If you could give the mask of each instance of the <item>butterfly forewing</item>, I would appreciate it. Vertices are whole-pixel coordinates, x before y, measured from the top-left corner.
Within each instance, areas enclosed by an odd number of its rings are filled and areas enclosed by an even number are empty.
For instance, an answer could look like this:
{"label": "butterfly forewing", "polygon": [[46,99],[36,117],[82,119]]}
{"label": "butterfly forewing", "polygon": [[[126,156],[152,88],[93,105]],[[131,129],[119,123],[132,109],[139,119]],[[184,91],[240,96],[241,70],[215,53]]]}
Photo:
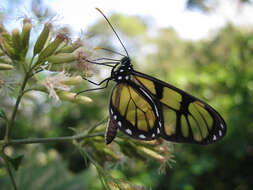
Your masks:
{"label": "butterfly forewing", "polygon": [[133,71],[132,76],[132,81],[141,89],[145,89],[146,93],[151,97],[156,104],[158,108],[160,116],[158,119],[163,124],[161,128],[161,136],[165,139],[170,141],[179,142],[193,143],[200,144],[209,144],[217,141],[225,135],[226,131],[226,127],[224,121],[217,111],[216,111],[210,106],[204,102],[181,90],[175,87],[164,82],[139,72]]}
{"label": "butterfly forewing", "polygon": [[[145,94],[134,85],[133,86],[127,83],[117,83],[112,92],[110,103],[110,120],[108,128],[108,131],[111,131],[111,129],[119,128],[123,132],[128,135],[135,138],[143,140],[151,140],[157,137],[158,116],[158,112],[153,111],[156,109],[154,103],[152,103],[152,100],[145,97]],[[109,136],[108,139],[112,139]]]}

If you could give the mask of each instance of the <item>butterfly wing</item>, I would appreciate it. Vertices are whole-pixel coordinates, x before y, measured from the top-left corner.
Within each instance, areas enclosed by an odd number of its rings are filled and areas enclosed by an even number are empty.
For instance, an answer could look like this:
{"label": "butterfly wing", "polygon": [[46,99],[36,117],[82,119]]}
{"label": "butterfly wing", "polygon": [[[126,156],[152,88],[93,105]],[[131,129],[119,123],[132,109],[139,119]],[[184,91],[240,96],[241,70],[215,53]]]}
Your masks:
{"label": "butterfly wing", "polygon": [[170,141],[200,144],[208,144],[213,143],[221,139],[225,136],[226,132],[226,126],[225,122],[218,112],[206,103],[195,97],[173,86],[162,81],[139,72],[134,71],[132,74],[131,80],[140,88],[144,89],[149,95],[153,99],[157,106],[160,114],[159,116],[159,120],[162,124],[161,131],[161,136],[165,139]]}
{"label": "butterfly wing", "polygon": [[119,129],[124,133],[134,138],[144,140],[151,140],[157,137],[160,132],[159,129],[157,130],[159,119],[158,121],[158,116],[159,112],[154,101],[150,98],[148,98],[142,90],[138,88],[137,84],[125,83],[119,83],[114,86],[111,96],[109,109],[110,117],[109,122],[105,138],[108,145],[115,137],[117,129]]}

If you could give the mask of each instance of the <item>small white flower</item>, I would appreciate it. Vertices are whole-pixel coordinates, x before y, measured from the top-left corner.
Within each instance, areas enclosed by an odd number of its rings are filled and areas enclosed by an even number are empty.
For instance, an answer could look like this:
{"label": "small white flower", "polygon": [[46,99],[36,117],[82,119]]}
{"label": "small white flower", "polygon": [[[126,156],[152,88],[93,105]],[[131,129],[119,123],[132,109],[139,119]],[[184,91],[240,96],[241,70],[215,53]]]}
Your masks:
{"label": "small white flower", "polygon": [[47,89],[49,93],[49,97],[55,98],[58,102],[59,98],[55,90],[59,90],[68,91],[72,88],[69,86],[64,84],[64,81],[68,80],[70,77],[63,71],[53,76],[47,77],[42,83]]}

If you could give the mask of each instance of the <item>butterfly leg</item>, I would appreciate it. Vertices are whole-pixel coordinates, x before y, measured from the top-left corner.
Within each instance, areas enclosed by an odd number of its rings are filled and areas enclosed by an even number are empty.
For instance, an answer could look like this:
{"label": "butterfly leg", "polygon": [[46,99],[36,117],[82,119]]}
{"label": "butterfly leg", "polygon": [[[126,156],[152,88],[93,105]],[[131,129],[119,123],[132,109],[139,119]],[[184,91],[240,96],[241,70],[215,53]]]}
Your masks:
{"label": "butterfly leg", "polygon": [[90,91],[99,90],[107,88],[108,84],[111,79],[110,77],[108,78],[107,78],[102,81],[98,83],[96,83],[87,79],[83,78],[86,80],[89,82],[90,82],[95,85],[99,86],[105,82],[107,83],[104,85],[106,86],[97,88],[89,89],[82,91],[78,92],[75,96],[77,96],[82,93]]}
{"label": "butterfly leg", "polygon": [[88,79],[84,77],[82,77],[83,79],[97,86],[99,86],[106,81],[110,80],[112,78],[110,77],[105,79],[98,83],[95,82]]}
{"label": "butterfly leg", "polygon": [[86,62],[98,65],[102,65],[110,67],[114,67],[114,65],[118,65],[120,63],[115,61],[110,61],[102,62],[102,63],[95,61],[91,60],[87,60],[87,59],[84,61],[88,61]]}
{"label": "butterfly leg", "polygon": [[93,62],[105,60],[108,61],[113,61],[118,62],[121,60],[109,58],[97,58],[99,59],[89,60]]}

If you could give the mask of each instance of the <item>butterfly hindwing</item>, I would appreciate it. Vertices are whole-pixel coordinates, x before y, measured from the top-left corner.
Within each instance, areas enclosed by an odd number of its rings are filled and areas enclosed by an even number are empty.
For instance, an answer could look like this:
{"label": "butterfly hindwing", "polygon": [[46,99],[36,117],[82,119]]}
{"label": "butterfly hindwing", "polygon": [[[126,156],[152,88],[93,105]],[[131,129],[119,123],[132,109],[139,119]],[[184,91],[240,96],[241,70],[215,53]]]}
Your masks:
{"label": "butterfly hindwing", "polygon": [[159,121],[163,124],[161,128],[161,136],[165,139],[170,141],[179,142],[202,144],[209,144],[215,142],[220,139],[224,136],[226,132],[226,128],[225,123],[219,113],[206,103],[179,89],[162,81],[139,72],[133,71],[132,74],[132,81],[142,89],[145,89],[146,93],[151,97],[156,104],[158,108],[159,112]]}
{"label": "butterfly hindwing", "polygon": [[[158,110],[154,111],[157,109],[152,101],[152,99],[148,99],[144,93],[139,89],[137,85],[129,83],[117,83],[113,89],[111,96],[109,112],[110,112],[110,119],[108,127],[108,131],[115,131],[112,129],[118,128],[124,133],[134,138],[144,140],[151,140],[157,137],[158,117]],[[107,138],[111,140],[111,137]]]}

